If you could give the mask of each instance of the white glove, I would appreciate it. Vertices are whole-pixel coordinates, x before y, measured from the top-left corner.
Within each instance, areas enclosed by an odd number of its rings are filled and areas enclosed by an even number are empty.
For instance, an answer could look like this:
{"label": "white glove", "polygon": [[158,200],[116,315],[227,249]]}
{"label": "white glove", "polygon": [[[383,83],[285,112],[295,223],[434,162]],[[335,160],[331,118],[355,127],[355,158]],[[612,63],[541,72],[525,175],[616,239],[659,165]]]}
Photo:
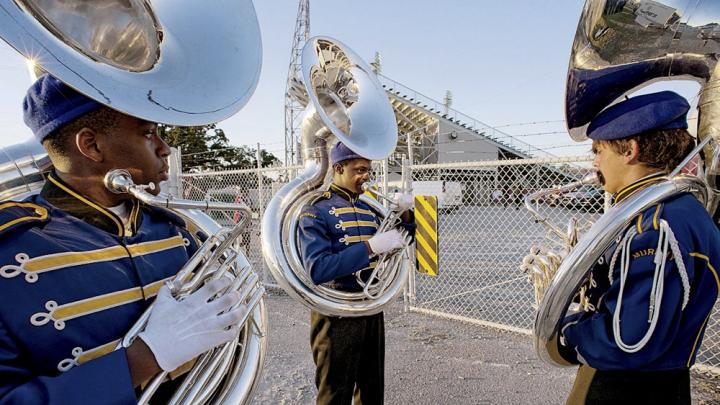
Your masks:
{"label": "white glove", "polygon": [[551,272],[548,276],[552,277],[566,255],[566,252],[559,251],[537,246],[532,246],[528,255],[524,256],[520,269],[526,273],[530,273],[534,271],[539,272]]}
{"label": "white glove", "polygon": [[220,279],[211,281],[181,301],[177,301],[170,293],[167,287],[163,286],[159,291],[145,329],[139,336],[147,345],[153,353],[158,364],[165,371],[172,371],[201,354],[234,338],[239,333],[236,325],[240,322],[243,310],[242,306],[224,314],[219,314],[229,309],[240,300],[240,294],[236,291],[230,291],[212,301],[208,302],[210,298],[230,285],[230,280],[225,276]]}
{"label": "white glove", "polygon": [[406,211],[414,207],[414,196],[408,193],[404,193],[399,196],[395,202],[398,206],[396,211],[402,212]]}
{"label": "white glove", "polygon": [[376,234],[368,240],[372,253],[376,254],[380,254],[404,247],[404,241],[403,237],[399,231],[395,229],[389,231]]}

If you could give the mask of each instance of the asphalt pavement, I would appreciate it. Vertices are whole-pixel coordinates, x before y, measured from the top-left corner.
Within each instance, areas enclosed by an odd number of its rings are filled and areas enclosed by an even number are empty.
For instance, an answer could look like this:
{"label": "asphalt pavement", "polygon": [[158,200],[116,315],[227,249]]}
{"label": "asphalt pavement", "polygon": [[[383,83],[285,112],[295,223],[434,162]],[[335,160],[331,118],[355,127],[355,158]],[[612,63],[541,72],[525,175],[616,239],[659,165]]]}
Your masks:
{"label": "asphalt pavement", "polygon": [[[535,356],[530,337],[422,314],[403,312],[402,303],[395,303],[386,313],[386,365],[385,404],[563,404],[574,379],[574,368],[558,368],[540,362]],[[267,357],[263,375],[254,400],[254,404],[311,404],[315,402],[314,370],[309,343],[309,310],[283,294],[270,294],[266,301],[270,327]],[[720,379],[693,373],[693,404],[720,404]]]}

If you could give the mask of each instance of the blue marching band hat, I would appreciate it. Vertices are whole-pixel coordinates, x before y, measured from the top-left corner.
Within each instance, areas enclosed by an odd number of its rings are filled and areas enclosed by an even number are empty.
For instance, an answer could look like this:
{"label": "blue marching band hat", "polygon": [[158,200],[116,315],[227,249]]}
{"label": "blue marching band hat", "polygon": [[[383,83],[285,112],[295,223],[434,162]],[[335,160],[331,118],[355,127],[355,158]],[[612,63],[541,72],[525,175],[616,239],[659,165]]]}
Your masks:
{"label": "blue marching band hat", "polygon": [[646,132],[673,129],[687,129],[688,125],[686,117],[690,107],[686,99],[678,94],[670,91],[660,92],[632,97],[609,107],[597,115],[590,123],[587,130],[587,136],[594,140],[613,140],[626,138]]}
{"label": "blue marching band hat", "polygon": [[23,102],[23,118],[25,123],[32,131],[35,136],[40,142],[53,132],[72,121],[87,113],[101,108],[103,105],[76,91],[51,75],[45,74],[35,81],[28,90]]}
{"label": "blue marching band hat", "polygon": [[351,149],[341,142],[339,140],[332,148],[330,153],[331,161],[331,166],[337,164],[347,160],[356,159],[368,159],[351,150]]}

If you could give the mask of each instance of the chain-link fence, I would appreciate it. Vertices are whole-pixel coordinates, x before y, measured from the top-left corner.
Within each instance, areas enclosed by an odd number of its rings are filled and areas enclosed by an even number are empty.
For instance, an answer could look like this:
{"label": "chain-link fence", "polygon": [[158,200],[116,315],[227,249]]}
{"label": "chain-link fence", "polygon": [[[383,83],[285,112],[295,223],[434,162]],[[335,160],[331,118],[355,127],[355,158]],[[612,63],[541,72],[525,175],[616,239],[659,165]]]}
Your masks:
{"label": "chain-link fence", "polygon": [[[534,319],[533,289],[518,267],[532,245],[548,245],[547,232],[524,207],[524,197],[531,192],[576,181],[589,170],[589,157],[546,160],[512,160],[411,166],[414,193],[438,196],[439,256],[439,275],[433,278],[415,273],[408,293],[410,310],[530,334]],[[244,202],[253,210],[253,218],[242,242],[250,262],[266,284],[275,284],[263,260],[260,239],[260,221],[265,207],[274,193],[302,170],[300,166],[254,169],[182,175],[182,195],[186,198],[202,200],[207,198],[227,202]],[[604,200],[602,190],[585,186],[577,190],[543,198],[535,207],[541,216],[563,228],[574,216],[582,227],[588,227],[602,212]],[[708,323],[698,362],[718,373],[720,365],[720,310],[716,308]],[[396,187],[400,185],[400,175],[380,162],[373,165],[373,177],[381,186]],[[231,225],[240,218],[233,212],[210,212],[222,225]]]}
{"label": "chain-link fence", "polygon": [[[273,286],[277,285],[263,258],[260,234],[261,228],[262,216],[273,195],[303,170],[303,166],[288,166],[286,167],[277,167],[192,173],[181,174],[179,190],[175,192],[183,198],[194,200],[207,200],[231,203],[245,203],[252,211],[252,218],[250,224],[241,236],[240,244],[241,248],[264,284]],[[222,226],[230,227],[240,220],[240,212],[234,211],[209,210],[209,215]],[[371,181],[382,187],[387,183],[387,166],[382,162],[373,162],[370,177]]]}
{"label": "chain-link fence", "polygon": [[[547,245],[546,231],[524,207],[524,197],[533,191],[574,182],[589,170],[589,165],[571,158],[562,160],[546,161],[512,160],[506,161],[414,166],[412,170],[414,191],[425,189],[439,196],[439,275],[435,277],[416,275],[414,301],[411,306],[416,309],[448,314],[527,333],[532,326],[534,312],[532,288],[519,268],[520,264],[532,245]],[[539,213],[553,223],[564,228],[572,216],[586,224],[592,221],[603,211],[604,194],[598,189],[589,186],[573,192],[547,198],[536,206]]]}
{"label": "chain-link fence", "polygon": [[[534,293],[527,277],[519,268],[523,258],[532,246],[552,243],[547,237],[548,232],[524,206],[524,196],[539,190],[569,183],[582,177],[590,169],[589,158],[567,158],[550,160],[519,160],[412,166],[413,189],[426,189],[439,196],[439,276],[431,277],[415,273],[410,310],[491,326],[522,333],[530,334],[534,318]],[[587,229],[602,212],[605,199],[603,191],[591,186],[583,186],[577,190],[558,195],[546,196],[533,206],[542,217],[564,230],[571,219],[576,218],[581,229]],[[717,307],[710,318],[697,362],[702,364],[699,368],[714,367],[718,373],[720,365],[720,311]]]}
{"label": "chain-link fence", "polygon": [[[209,200],[233,203],[245,203],[252,211],[252,216],[250,224],[243,233],[240,242],[241,248],[264,284],[273,286],[275,282],[267,267],[263,258],[260,237],[262,215],[272,196],[301,170],[302,166],[284,167],[207,172],[181,175],[181,188],[180,192],[184,198],[195,200]],[[236,211],[210,211],[209,215],[223,226],[231,226],[239,221],[240,213]]]}

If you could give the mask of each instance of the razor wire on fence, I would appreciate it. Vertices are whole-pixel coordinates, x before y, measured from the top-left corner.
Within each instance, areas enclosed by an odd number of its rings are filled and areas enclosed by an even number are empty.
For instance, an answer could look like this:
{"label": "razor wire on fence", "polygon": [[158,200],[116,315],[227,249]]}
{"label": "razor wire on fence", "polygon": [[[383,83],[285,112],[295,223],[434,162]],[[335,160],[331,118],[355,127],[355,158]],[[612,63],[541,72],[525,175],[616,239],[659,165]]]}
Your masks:
{"label": "razor wire on fence", "polygon": [[[436,278],[414,273],[407,296],[407,306],[410,310],[499,328],[526,334],[531,333],[535,312],[532,286],[518,267],[532,245],[548,245],[547,232],[524,207],[524,197],[534,191],[566,184],[579,179],[590,170],[590,157],[468,162],[410,166],[414,195],[438,195],[439,273]],[[245,202],[253,211],[252,221],[241,242],[250,262],[266,284],[275,284],[263,260],[260,238],[260,223],[264,209],[274,193],[300,172],[302,166],[294,166],[182,175],[182,192],[185,198],[202,200],[207,198],[227,202]],[[573,217],[586,228],[601,215],[605,198],[601,189],[584,186],[574,191],[546,197],[534,207],[542,217],[563,229]],[[697,357],[698,367],[716,372],[720,369],[720,309],[716,307],[708,322],[704,340]],[[390,194],[400,186],[401,169],[389,167],[383,163],[374,163],[371,177]],[[210,212],[221,225],[229,226],[238,221],[236,212]]]}

